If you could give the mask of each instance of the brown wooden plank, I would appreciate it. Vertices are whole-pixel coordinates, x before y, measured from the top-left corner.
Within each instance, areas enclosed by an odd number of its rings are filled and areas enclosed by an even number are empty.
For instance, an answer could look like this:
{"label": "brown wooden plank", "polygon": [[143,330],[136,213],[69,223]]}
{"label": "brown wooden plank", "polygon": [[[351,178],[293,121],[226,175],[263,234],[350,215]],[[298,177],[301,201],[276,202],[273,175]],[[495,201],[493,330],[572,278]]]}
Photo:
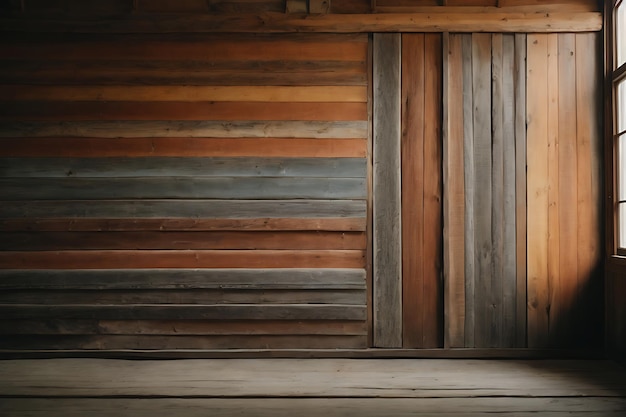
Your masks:
{"label": "brown wooden plank", "polygon": [[191,60],[175,61],[156,60],[152,61],[129,60],[117,61],[105,61],[77,59],[69,61],[47,61],[44,67],[39,61],[19,60],[3,60],[0,69],[0,79],[6,84],[31,85],[187,85],[209,85],[234,86],[238,85],[327,86],[333,85],[354,86],[367,84],[365,61],[195,61]]}
{"label": "brown wooden plank", "polygon": [[402,266],[401,217],[401,44],[400,34],[376,34],[373,39],[373,119],[373,193],[374,197],[373,216],[373,285],[374,347],[402,347]]}
{"label": "brown wooden plank", "polygon": [[366,334],[365,322],[332,320],[324,321],[315,320],[299,321],[223,321],[191,320],[185,321],[163,320],[156,321],[144,320],[63,320],[51,319],[49,320],[0,320],[0,334],[37,334],[46,335],[98,334],[119,335],[275,335],[281,334],[300,335],[338,335],[353,336]]}
{"label": "brown wooden plank", "polygon": [[200,157],[204,156],[223,157],[363,157],[367,156],[367,140],[356,138],[339,139],[295,138],[190,138],[181,137],[163,138],[95,138],[91,137],[79,138],[60,137],[62,138],[0,138],[0,156],[5,157],[141,157],[157,156],[178,157]]}
{"label": "brown wooden plank", "polygon": [[78,291],[74,290],[54,291],[47,290],[9,291],[0,291],[0,304],[38,304],[47,305],[64,304],[115,305],[138,304],[163,304],[170,305],[174,304],[195,305],[234,304],[306,304],[325,305],[329,304],[366,305],[366,297],[365,290],[227,290],[154,290],[138,291],[134,290],[122,291]]}
{"label": "brown wooden plank", "polygon": [[79,57],[84,60],[107,61],[141,60],[150,61],[160,60],[173,61],[189,60],[210,62],[229,61],[285,61],[289,62],[309,60],[314,61],[364,61],[367,55],[367,36],[361,35],[326,34],[310,36],[293,34],[288,37],[255,35],[201,35],[200,32],[183,35],[152,35],[157,32],[141,32],[136,35],[109,36],[99,35],[62,36],[51,34],[37,37],[34,42],[24,37],[14,42],[0,44],[0,55],[5,59],[33,60],[70,61]]}
{"label": "brown wooden plank", "polygon": [[137,0],[135,3],[136,10],[143,12],[155,12],[159,13],[168,12],[205,12],[209,11],[209,2],[205,0],[179,0],[174,2],[170,0]]}
{"label": "brown wooden plank", "polygon": [[527,141],[527,204],[528,216],[527,220],[528,230],[527,238],[528,308],[528,346],[532,348],[544,345],[549,332],[548,311],[549,300],[548,287],[548,172],[548,93],[548,35],[542,34],[527,35],[527,48],[528,52],[527,65],[527,118],[528,122]]}
{"label": "brown wooden plank", "polygon": [[311,103],[320,102],[343,102],[362,103],[367,101],[366,86],[184,86],[41,86],[19,85],[0,85],[0,96],[5,100],[40,101],[109,101],[164,102],[177,101],[196,102],[219,101],[254,102],[307,102]]}
{"label": "brown wooden plank", "polygon": [[[547,121],[548,125],[547,140],[547,160],[548,168],[547,187],[548,209],[547,276],[545,277],[548,290],[548,332],[547,337],[549,341],[554,339],[555,326],[558,326],[558,313],[560,301],[561,286],[560,261],[560,246],[559,223],[560,210],[559,191],[559,141],[560,137],[559,126],[559,109],[560,103],[559,92],[559,80],[558,35],[549,35],[548,40],[548,58],[547,66],[548,88],[547,92],[548,106]],[[553,307],[557,312],[557,317],[553,313]]]}
{"label": "brown wooden plank", "polygon": [[462,51],[463,117],[464,176],[465,198],[465,256],[464,260],[465,266],[465,347],[475,347],[475,329],[476,325],[475,302],[476,282],[475,215],[475,186],[476,180],[474,152],[474,123],[473,110],[474,106],[472,60],[472,34],[461,35]]}
{"label": "brown wooden plank", "polygon": [[[559,148],[558,161],[559,193],[558,198],[561,204],[559,215],[560,256],[559,263],[560,280],[559,293],[559,298],[552,307],[553,316],[557,322],[567,320],[562,316],[567,314],[574,301],[575,297],[578,279],[578,262],[573,260],[573,254],[577,253],[578,247],[578,219],[577,206],[578,200],[577,169],[577,123],[572,122],[577,118],[576,84],[576,42],[574,34],[560,34],[558,38],[559,46],[559,74],[558,78],[559,86]],[[556,337],[564,337],[566,332],[562,327]]]}
{"label": "brown wooden plank", "polygon": [[128,250],[106,251],[76,251],[24,252],[20,251],[0,252],[0,267],[7,269],[44,269],[57,268],[80,269],[122,268],[242,268],[365,268],[364,251],[358,250],[164,250],[144,251]]}
{"label": "brown wooden plank", "polygon": [[[601,299],[602,265],[602,232],[603,228],[602,211],[602,142],[601,129],[602,123],[600,98],[602,89],[600,62],[600,38],[594,34],[576,35],[576,106],[577,142],[577,171],[578,197],[577,201],[578,219],[578,278],[574,316],[580,318],[580,325],[574,328],[571,337],[583,345],[593,344],[593,340],[601,341],[602,336],[602,326],[603,316]],[[581,338],[584,333],[589,338]]]}
{"label": "brown wooden plank", "polygon": [[490,333],[492,318],[491,284],[493,247],[492,240],[492,144],[491,121],[491,34],[473,34],[472,39],[473,113],[473,130],[474,142],[473,153],[475,173],[473,214],[475,225],[474,243],[476,260],[475,269],[475,290],[474,294],[475,302],[475,347],[493,347],[491,342]]}
{"label": "brown wooden plank", "polygon": [[336,121],[367,120],[367,109],[365,103],[302,103],[250,102],[94,102],[45,102],[1,101],[0,106],[0,120],[30,121],[53,121],[124,120],[211,120],[238,121],[245,120]]}
{"label": "brown wooden plank", "polygon": [[242,13],[259,12],[276,11],[285,12],[285,0],[208,0],[211,12],[228,13]]}
{"label": "brown wooden plank", "polygon": [[99,232],[114,231],[118,232],[143,231],[243,231],[287,231],[291,230],[342,231],[366,231],[366,217],[358,217],[336,218],[331,217],[323,218],[261,218],[227,219],[163,218],[143,219],[139,218],[97,219],[90,218],[80,219],[70,218],[64,219],[18,218],[12,219],[0,218],[0,230],[7,232],[14,231],[62,232],[66,231],[85,232]]}
{"label": "brown wooden plank", "polygon": [[335,349],[339,348],[354,349],[361,349],[366,347],[366,336],[321,335],[307,336],[303,335],[291,336],[287,335],[267,336],[241,336],[237,335],[217,336],[137,336],[116,335],[96,336],[38,336],[14,336],[4,339],[0,339],[0,349],[39,349],[43,348],[60,349],[143,349],[303,349]]}
{"label": "brown wooden plank", "polygon": [[504,113],[505,109],[504,88],[504,66],[503,57],[504,53],[503,34],[493,34],[491,41],[492,52],[491,63],[491,114],[492,145],[491,190],[492,203],[491,212],[492,221],[491,230],[492,241],[491,272],[488,297],[491,303],[491,307],[488,314],[489,322],[487,333],[489,347],[505,347],[503,340],[503,325],[504,299],[503,294],[505,225],[504,221],[505,211],[504,203],[505,197],[504,176],[505,172],[504,157]]}
{"label": "brown wooden plank", "polygon": [[526,67],[527,41],[525,34],[515,34],[514,78],[515,102],[515,191],[516,273],[516,347],[527,347],[526,333],[527,323],[527,245],[527,202],[526,141],[527,118],[526,103],[526,85],[527,71]]}
{"label": "brown wooden plank", "polygon": [[82,305],[56,305],[52,306],[28,304],[5,305],[0,305],[0,311],[4,319],[48,319],[52,318],[67,319],[130,320],[277,320],[342,320],[363,321],[365,317],[365,306],[343,305],[296,305],[284,304],[260,305],[256,304],[206,305],[100,305],[96,306]]}
{"label": "brown wooden plank", "polygon": [[366,121],[336,121],[332,122],[310,121],[79,121],[71,123],[55,122],[0,122],[0,138],[21,137],[97,137],[114,139],[119,138],[172,137],[232,138],[317,138],[322,139],[339,138],[343,139],[356,138],[366,138],[368,129]]}
{"label": "brown wooden plank", "polygon": [[443,214],[444,233],[443,237],[444,247],[443,251],[444,285],[444,298],[445,348],[458,348],[465,347],[465,201],[463,131],[464,118],[463,109],[463,68],[461,34],[444,34],[443,62],[444,70],[443,86],[444,90],[443,125],[443,181],[444,185]]}
{"label": "brown wooden plank", "polygon": [[402,110],[401,164],[402,186],[401,192],[402,256],[402,343],[404,348],[429,347],[424,345],[425,322],[433,317],[424,317],[426,299],[428,296],[424,291],[425,270],[426,260],[424,251],[426,242],[425,235],[425,157],[425,75],[427,70],[425,66],[425,34],[403,34],[402,39]]}
{"label": "brown wooden plank", "polygon": [[424,283],[423,287],[424,301],[422,313],[424,330],[422,347],[427,348],[443,347],[443,342],[442,277],[442,148],[441,140],[442,96],[442,43],[441,34],[425,34],[425,95],[424,128],[424,235]]}
{"label": "brown wooden plank", "polygon": [[200,14],[173,17],[166,20],[155,19],[149,15],[133,15],[123,19],[92,22],[84,19],[55,19],[32,18],[27,20],[6,18],[0,20],[0,26],[4,31],[23,32],[86,33],[259,33],[330,32],[345,33],[418,32],[439,32],[443,30],[451,32],[578,32],[599,31],[602,27],[602,16],[600,12],[557,12],[546,14],[529,12],[509,13],[498,10],[491,13],[473,14],[459,12],[453,13],[428,13],[328,14],[317,16],[313,19],[301,14],[288,14],[277,12],[269,12],[258,15],[252,13],[233,16],[229,15],[208,15]]}
{"label": "brown wooden plank", "polygon": [[365,233],[355,232],[303,232],[291,231],[271,232],[257,231],[253,232],[237,231],[193,232],[113,232],[99,231],[97,232],[36,232],[0,232],[0,250],[7,251],[70,250],[120,249],[122,250],[171,249],[302,249],[321,250],[344,249],[366,249]]}

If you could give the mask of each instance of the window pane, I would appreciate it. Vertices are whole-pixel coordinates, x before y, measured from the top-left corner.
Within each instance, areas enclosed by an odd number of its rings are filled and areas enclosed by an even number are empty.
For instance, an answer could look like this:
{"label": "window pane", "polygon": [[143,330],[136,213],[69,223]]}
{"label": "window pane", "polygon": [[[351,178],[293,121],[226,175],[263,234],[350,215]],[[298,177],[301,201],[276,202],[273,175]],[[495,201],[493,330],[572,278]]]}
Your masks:
{"label": "window pane", "polygon": [[623,0],[616,9],[615,14],[615,38],[617,55],[616,58],[616,66],[618,67],[626,62],[626,4]]}
{"label": "window pane", "polygon": [[616,109],[616,117],[617,133],[623,133],[626,129],[626,79],[624,79],[618,83],[617,86],[615,105]]}
{"label": "window pane", "polygon": [[626,204],[619,204],[619,216],[618,225],[619,229],[618,234],[618,248],[622,249],[626,248]]}

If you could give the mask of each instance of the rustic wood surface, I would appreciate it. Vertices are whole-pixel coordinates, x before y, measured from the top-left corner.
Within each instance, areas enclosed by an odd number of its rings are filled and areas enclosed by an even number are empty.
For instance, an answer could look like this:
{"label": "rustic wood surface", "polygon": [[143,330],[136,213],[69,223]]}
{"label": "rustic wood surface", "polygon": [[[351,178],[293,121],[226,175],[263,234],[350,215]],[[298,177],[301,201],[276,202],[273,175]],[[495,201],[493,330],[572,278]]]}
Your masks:
{"label": "rustic wood surface", "polygon": [[507,416],[549,416],[574,415],[618,417],[626,411],[625,369],[607,361],[583,361],[561,360],[539,361],[509,360],[406,360],[292,359],[140,361],[81,359],[0,361],[0,393],[3,412],[11,416],[60,416],[179,415],[183,416],[222,415],[288,416],[296,412],[305,416],[407,416],[411,415],[478,416],[496,413]]}

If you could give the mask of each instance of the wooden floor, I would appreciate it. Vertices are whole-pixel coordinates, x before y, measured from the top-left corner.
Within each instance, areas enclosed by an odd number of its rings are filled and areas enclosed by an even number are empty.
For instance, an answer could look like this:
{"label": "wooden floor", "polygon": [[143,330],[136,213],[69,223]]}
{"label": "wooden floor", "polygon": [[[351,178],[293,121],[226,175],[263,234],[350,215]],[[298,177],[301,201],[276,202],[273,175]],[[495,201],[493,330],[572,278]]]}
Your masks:
{"label": "wooden floor", "polygon": [[415,416],[478,416],[495,414],[507,416],[626,416],[626,370],[610,361],[536,360],[334,359],[226,359],[204,360],[155,360],[133,361],[101,359],[0,360],[0,416],[116,416],[152,417],[223,416],[297,417],[314,416],[334,417]]}

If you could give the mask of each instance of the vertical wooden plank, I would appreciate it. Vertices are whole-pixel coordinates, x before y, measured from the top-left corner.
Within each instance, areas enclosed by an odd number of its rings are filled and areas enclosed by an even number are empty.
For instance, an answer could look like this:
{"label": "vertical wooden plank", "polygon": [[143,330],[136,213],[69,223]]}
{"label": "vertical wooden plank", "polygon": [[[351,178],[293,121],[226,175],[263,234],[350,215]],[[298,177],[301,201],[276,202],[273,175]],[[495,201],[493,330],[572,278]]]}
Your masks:
{"label": "vertical wooden plank", "polygon": [[577,110],[576,114],[577,132],[578,214],[578,282],[576,294],[577,305],[574,315],[580,322],[575,334],[576,340],[586,337],[584,344],[600,338],[601,332],[601,303],[597,301],[601,293],[601,239],[602,223],[601,218],[602,196],[601,160],[600,109],[601,76],[598,66],[599,47],[598,35],[594,33],[576,34],[576,94]]}
{"label": "vertical wooden plank", "polygon": [[[558,164],[560,210],[559,215],[559,234],[560,238],[559,257],[559,269],[560,277],[559,298],[552,304],[552,316],[555,321],[564,320],[575,300],[578,275],[578,262],[577,258],[578,238],[578,226],[577,203],[578,196],[577,177],[577,128],[575,120],[577,116],[576,89],[576,47],[574,34],[559,34],[559,61],[558,65],[559,103],[559,113],[558,117],[559,139]],[[567,330],[557,332],[556,337],[563,338]],[[568,323],[560,323],[564,327]]]}
{"label": "vertical wooden plank", "polygon": [[548,254],[547,259],[548,263],[547,276],[548,303],[546,312],[548,323],[547,345],[552,344],[553,334],[558,323],[552,316],[552,306],[557,303],[560,296],[559,248],[560,244],[559,227],[559,196],[558,192],[559,186],[558,150],[559,146],[558,115],[559,100],[558,65],[558,34],[551,34],[547,40],[547,49],[548,105],[547,121],[548,127],[548,175],[547,179],[548,183]]}
{"label": "vertical wooden plank", "polygon": [[548,182],[548,94],[548,34],[533,34],[527,36],[527,178],[527,208],[528,212],[527,223],[527,268],[528,280],[527,285],[528,307],[527,317],[528,323],[528,347],[533,348],[543,346],[548,329],[547,311],[548,305],[548,290],[547,286],[548,266]]}
{"label": "vertical wooden plank", "polygon": [[504,270],[503,264],[504,244],[504,128],[503,65],[503,34],[492,34],[491,70],[492,76],[491,95],[492,117],[491,121],[492,129],[492,167],[491,176],[492,198],[491,214],[492,218],[491,228],[492,244],[492,253],[489,291],[488,328],[486,346],[491,347],[502,347],[502,323],[503,315],[502,282]]}
{"label": "vertical wooden plank", "polygon": [[445,348],[461,348],[465,346],[465,207],[463,129],[464,124],[463,103],[463,76],[462,35],[456,34],[444,34],[443,72],[444,76],[443,136],[444,212],[444,302]]}
{"label": "vertical wooden plank", "polygon": [[427,296],[424,291],[426,261],[424,250],[425,237],[424,228],[425,210],[424,206],[425,142],[424,130],[425,120],[425,34],[403,34],[402,39],[402,142],[401,146],[402,160],[402,241],[403,347],[408,348],[423,347],[425,320],[431,319],[424,316],[424,308]]}
{"label": "vertical wooden plank", "polygon": [[424,126],[424,216],[423,220],[424,228],[424,269],[423,284],[424,300],[424,306],[422,312],[424,329],[422,342],[420,347],[427,348],[442,347],[443,332],[442,291],[441,275],[442,271],[442,149],[441,141],[442,73],[442,52],[441,33],[425,34],[425,103]]}
{"label": "vertical wooden plank", "polygon": [[527,105],[526,101],[527,55],[527,34],[515,34],[515,55],[514,72],[515,106],[515,197],[516,263],[516,347],[527,347],[527,168],[527,157],[526,136],[527,122],[526,111]]}
{"label": "vertical wooden plank", "polygon": [[474,104],[473,85],[472,50],[472,34],[461,34],[462,52],[463,110],[464,118],[463,122],[465,195],[465,323],[465,347],[475,347],[475,278],[476,253],[475,246],[475,221],[474,217],[475,189],[474,138],[474,125],[473,110]]}
{"label": "vertical wooden plank", "polygon": [[[373,232],[372,228],[373,216],[373,136],[373,95],[372,88],[368,88],[368,99],[367,103],[368,115],[367,174],[367,210],[366,229],[367,239],[366,260],[367,264],[366,273],[367,297],[367,324],[368,334],[367,347],[373,347],[373,248]],[[373,35],[369,33],[368,38],[367,65],[367,86],[373,86]]]}
{"label": "vertical wooden plank", "polygon": [[491,185],[492,181],[491,120],[491,34],[472,34],[472,64],[473,86],[473,123],[474,143],[473,154],[475,166],[474,200],[475,234],[474,239],[476,263],[475,268],[475,347],[490,347],[489,337],[491,318],[491,301],[489,295],[491,291],[492,259],[492,192]]}
{"label": "vertical wooden plank", "polygon": [[401,207],[401,177],[400,173],[401,111],[400,107],[401,96],[400,74],[401,66],[401,39],[399,34],[375,34],[373,38],[373,79],[374,99],[373,122],[373,193],[374,199],[373,216],[374,240],[373,244],[374,318],[374,346],[393,348],[402,346],[402,308]]}
{"label": "vertical wooden plank", "polygon": [[506,33],[503,37],[503,65],[502,84],[503,106],[503,229],[503,247],[502,262],[503,266],[502,285],[502,347],[516,347],[517,308],[516,255],[516,172],[517,171],[515,133],[515,35]]}

